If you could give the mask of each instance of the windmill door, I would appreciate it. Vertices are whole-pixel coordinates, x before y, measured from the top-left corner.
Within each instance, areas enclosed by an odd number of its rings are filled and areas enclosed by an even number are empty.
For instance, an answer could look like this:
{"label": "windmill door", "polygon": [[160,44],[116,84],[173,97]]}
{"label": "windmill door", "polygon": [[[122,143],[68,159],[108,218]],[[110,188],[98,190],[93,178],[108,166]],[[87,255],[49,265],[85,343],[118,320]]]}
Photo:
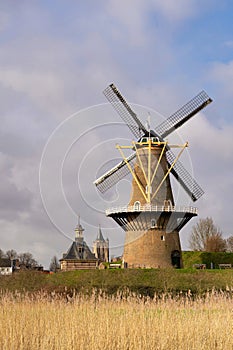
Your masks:
{"label": "windmill door", "polygon": [[178,250],[174,250],[176,251],[173,251],[171,255],[172,265],[173,266],[176,268],[180,268],[181,267],[180,258],[181,260],[180,252]]}

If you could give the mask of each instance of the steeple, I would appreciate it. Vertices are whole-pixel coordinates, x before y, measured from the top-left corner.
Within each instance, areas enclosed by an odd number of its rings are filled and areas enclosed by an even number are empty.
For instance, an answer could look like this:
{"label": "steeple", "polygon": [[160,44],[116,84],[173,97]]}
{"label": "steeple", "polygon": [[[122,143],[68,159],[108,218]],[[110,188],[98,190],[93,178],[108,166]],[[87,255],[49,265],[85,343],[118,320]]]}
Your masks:
{"label": "steeple", "polygon": [[105,241],[101,230],[101,226],[99,224],[99,230],[98,231],[96,240],[103,242]]}
{"label": "steeple", "polygon": [[78,223],[75,229],[75,234],[76,232],[75,239],[76,241],[80,241],[83,240],[83,235],[84,229],[80,223],[80,215],[78,215]]}
{"label": "steeple", "polygon": [[108,262],[109,260],[109,240],[107,239],[105,240],[102,233],[101,227],[99,224],[99,228],[98,230],[96,239],[93,243],[93,253],[94,253],[96,258],[101,262],[105,261]]}

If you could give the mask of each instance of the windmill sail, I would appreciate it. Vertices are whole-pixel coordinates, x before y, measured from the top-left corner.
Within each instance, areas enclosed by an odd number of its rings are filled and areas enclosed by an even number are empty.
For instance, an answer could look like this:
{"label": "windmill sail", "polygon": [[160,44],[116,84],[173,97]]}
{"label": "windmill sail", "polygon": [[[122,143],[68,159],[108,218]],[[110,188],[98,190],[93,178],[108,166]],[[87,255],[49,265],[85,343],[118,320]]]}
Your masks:
{"label": "windmill sail", "polygon": [[[158,136],[161,141],[174,130],[178,128],[207,105],[213,101],[203,90],[199,94],[173,114],[166,120],[156,127],[156,131],[150,131],[152,136]],[[148,134],[148,131],[128,104],[114,84],[110,84],[103,92],[106,97],[137,139],[140,139],[143,135]],[[194,179],[184,167],[181,162],[176,160],[176,157],[169,147],[167,147],[166,155],[168,166],[169,167],[173,166],[170,171],[194,202],[201,197],[204,192]],[[126,161],[132,166],[136,156],[136,152],[129,157],[121,162],[94,182],[98,189],[103,193],[113,186],[126,176],[128,175],[130,171],[127,165]]]}
{"label": "windmill sail", "polygon": [[[180,161],[177,161],[171,171],[171,172],[180,184],[191,198],[194,201],[198,200],[204,193],[204,192],[201,188],[184,167]],[[175,154],[170,150],[169,149],[166,153],[167,160],[169,167],[172,165],[176,158]]]}
{"label": "windmill sail", "polygon": [[131,108],[118,90],[113,83],[106,88],[103,92],[105,96],[115,109],[119,115],[127,125],[135,137],[138,139],[144,134],[147,133],[147,130],[138,118],[136,114]]}
{"label": "windmill sail", "polygon": [[[123,160],[110,170],[95,181],[94,183],[100,192],[103,193],[105,192],[112,187],[122,179],[127,176],[130,172],[130,171],[125,160]],[[133,162],[136,156],[136,152],[126,159],[128,163],[132,166],[133,166]]]}
{"label": "windmill sail", "polygon": [[156,128],[156,132],[163,138],[165,137],[175,130],[181,126],[188,120],[205,107],[210,103],[212,102],[212,99],[204,92],[206,91],[201,91],[200,93],[186,104],[173,114],[167,119],[159,125]]}

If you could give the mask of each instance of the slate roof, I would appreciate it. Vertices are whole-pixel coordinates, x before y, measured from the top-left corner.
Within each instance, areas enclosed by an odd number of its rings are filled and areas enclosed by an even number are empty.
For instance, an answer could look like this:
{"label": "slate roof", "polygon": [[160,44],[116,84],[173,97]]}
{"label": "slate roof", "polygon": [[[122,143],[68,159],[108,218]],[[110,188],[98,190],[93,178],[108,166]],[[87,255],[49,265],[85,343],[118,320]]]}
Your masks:
{"label": "slate roof", "polygon": [[70,260],[74,259],[81,260],[97,260],[95,256],[90,250],[88,246],[85,241],[80,242],[74,241],[68,251],[63,257],[62,260]]}
{"label": "slate roof", "polygon": [[0,261],[0,267],[11,267],[12,265],[11,260],[7,258],[1,258]]}

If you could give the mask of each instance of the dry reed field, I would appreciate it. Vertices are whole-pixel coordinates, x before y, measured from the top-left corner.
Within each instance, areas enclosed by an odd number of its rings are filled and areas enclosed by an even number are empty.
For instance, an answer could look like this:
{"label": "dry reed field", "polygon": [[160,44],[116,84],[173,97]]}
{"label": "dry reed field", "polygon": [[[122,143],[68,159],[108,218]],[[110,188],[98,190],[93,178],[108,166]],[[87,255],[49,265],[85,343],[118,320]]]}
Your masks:
{"label": "dry reed field", "polygon": [[90,296],[74,295],[70,297],[60,296],[54,293],[46,294],[42,292],[32,294],[4,293],[0,297],[0,350],[32,350],[36,349],[51,350],[94,349],[98,350],[125,349],[131,350],[148,349],[174,350],[178,349],[193,350],[233,349],[233,292],[225,293],[208,292],[204,297],[193,300],[191,295],[180,296],[173,298],[169,295],[155,296],[154,299],[142,298],[132,294],[120,293],[114,297],[109,297],[95,293]]}

